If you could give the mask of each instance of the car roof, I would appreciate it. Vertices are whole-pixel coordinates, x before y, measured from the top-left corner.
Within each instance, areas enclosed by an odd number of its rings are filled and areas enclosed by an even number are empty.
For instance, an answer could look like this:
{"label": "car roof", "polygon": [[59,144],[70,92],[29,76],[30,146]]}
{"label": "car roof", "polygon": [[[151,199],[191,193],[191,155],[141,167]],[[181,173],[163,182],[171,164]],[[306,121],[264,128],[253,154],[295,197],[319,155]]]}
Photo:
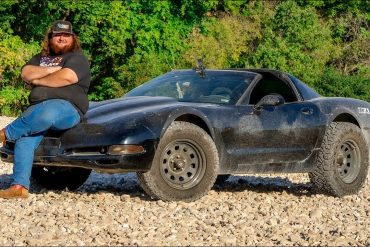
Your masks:
{"label": "car roof", "polygon": [[[277,75],[285,75],[286,73],[275,69],[261,68],[229,68],[221,69],[207,68],[204,70],[213,71],[243,71],[255,73],[269,73]],[[193,69],[176,69],[174,70],[171,71],[186,71],[195,70]]]}
{"label": "car roof", "polygon": [[277,75],[283,75],[287,73],[277,70],[273,69],[261,68],[246,68],[244,69],[236,69],[234,70],[239,70],[252,72],[257,73],[269,73]]}

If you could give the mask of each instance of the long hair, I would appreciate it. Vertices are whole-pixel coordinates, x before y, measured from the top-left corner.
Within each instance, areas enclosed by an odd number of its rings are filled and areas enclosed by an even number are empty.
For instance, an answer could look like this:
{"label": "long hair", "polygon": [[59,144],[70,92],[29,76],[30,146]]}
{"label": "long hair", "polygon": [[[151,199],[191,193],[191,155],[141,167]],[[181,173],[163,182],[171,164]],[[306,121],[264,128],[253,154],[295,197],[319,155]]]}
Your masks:
{"label": "long hair", "polygon": [[[50,48],[50,40],[52,37],[52,35],[51,28],[49,28],[44,37],[42,44],[41,52],[41,56],[47,56],[52,55],[52,52]],[[68,51],[77,52],[81,52],[82,50],[80,42],[78,37],[74,34],[73,35],[73,42],[70,50]]]}

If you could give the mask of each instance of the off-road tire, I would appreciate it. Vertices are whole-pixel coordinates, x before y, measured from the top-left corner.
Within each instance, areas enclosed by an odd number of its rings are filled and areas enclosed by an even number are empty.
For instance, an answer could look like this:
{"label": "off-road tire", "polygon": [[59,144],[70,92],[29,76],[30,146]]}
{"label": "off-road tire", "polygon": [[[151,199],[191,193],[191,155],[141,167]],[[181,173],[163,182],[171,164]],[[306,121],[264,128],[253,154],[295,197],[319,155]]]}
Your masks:
{"label": "off-road tire", "polygon": [[38,184],[47,189],[54,190],[62,190],[67,188],[68,190],[72,191],[76,189],[82,185],[86,181],[90,174],[92,170],[87,169],[71,167],[50,167],[34,166],[32,170],[32,177]]}
{"label": "off-road tire", "polygon": [[211,137],[201,128],[191,123],[179,121],[174,121],[168,128],[160,141],[151,166],[150,170],[146,172],[138,172],[137,174],[139,183],[145,192],[154,199],[159,199],[165,201],[193,201],[205,195],[212,187],[216,179],[219,167],[219,161],[217,149]]}
{"label": "off-road tire", "polygon": [[317,158],[315,170],[309,174],[310,179],[313,184],[316,191],[319,191],[330,194],[334,196],[341,197],[347,195],[356,194],[363,186],[366,180],[369,163],[369,153],[367,143],[360,128],[352,123],[340,122],[333,122],[328,127],[324,136],[322,146]]}

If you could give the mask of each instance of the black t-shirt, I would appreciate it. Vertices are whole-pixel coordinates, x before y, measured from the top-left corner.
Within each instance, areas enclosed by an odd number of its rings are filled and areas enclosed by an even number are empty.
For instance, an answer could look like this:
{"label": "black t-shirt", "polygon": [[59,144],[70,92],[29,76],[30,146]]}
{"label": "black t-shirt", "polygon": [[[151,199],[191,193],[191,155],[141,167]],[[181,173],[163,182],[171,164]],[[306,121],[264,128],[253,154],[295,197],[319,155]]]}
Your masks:
{"label": "black t-shirt", "polygon": [[57,87],[37,86],[33,87],[29,96],[29,100],[30,104],[35,104],[48,99],[63,99],[69,101],[74,105],[81,115],[85,114],[88,108],[88,101],[87,94],[90,84],[91,78],[89,62],[83,54],[79,52],[70,52],[62,55],[52,56],[42,56],[39,54],[32,57],[30,61],[26,63],[26,65],[43,66],[60,66],[63,68],[68,68],[74,71],[78,78],[78,82],[74,84],[61,87]]}

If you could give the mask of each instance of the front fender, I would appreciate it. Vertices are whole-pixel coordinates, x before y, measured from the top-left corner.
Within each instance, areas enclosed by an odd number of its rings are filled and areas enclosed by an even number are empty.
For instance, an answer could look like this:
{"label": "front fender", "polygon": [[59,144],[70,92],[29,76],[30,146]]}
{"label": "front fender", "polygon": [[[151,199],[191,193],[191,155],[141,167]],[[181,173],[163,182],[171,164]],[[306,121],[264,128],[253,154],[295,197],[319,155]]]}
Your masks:
{"label": "front fender", "polygon": [[161,137],[162,137],[170,125],[175,121],[181,117],[185,115],[194,116],[192,117],[198,118],[202,121],[204,122],[208,129],[213,140],[215,136],[214,130],[209,120],[206,115],[202,112],[198,110],[191,107],[181,107],[183,108],[179,108],[175,109],[169,114],[167,119],[163,126],[160,136]]}
{"label": "front fender", "polygon": [[74,128],[65,132],[61,137],[61,144],[64,149],[82,147],[106,146],[117,144],[140,144],[150,140],[157,141],[159,136],[154,133],[149,127],[144,124],[142,124],[135,126],[125,126],[119,122],[102,125],[104,124],[79,124]]}

